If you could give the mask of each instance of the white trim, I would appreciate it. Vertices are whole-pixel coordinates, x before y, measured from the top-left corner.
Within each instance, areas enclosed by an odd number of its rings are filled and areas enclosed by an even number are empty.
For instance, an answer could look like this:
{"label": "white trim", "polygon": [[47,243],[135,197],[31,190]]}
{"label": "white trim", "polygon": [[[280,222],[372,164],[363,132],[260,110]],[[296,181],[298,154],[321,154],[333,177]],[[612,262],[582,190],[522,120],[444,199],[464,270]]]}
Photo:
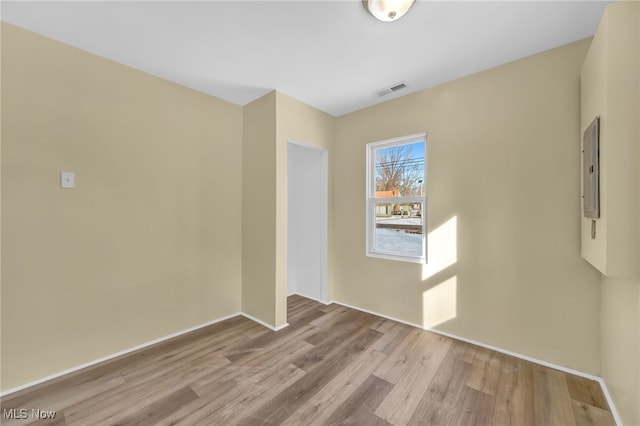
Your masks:
{"label": "white trim", "polygon": [[[554,364],[521,354],[464,338],[451,334],[431,329],[409,322],[337,301],[325,302],[305,296],[299,296],[315,300],[325,305],[336,304],[421,329],[496,351],[565,372],[596,381],[600,384],[612,414],[617,425],[622,426],[623,424],[603,378]],[[239,312],[168,335],[122,351],[89,362],[8,390],[0,393],[0,397],[4,397],[19,391],[92,366],[173,338],[238,316],[242,316],[276,332],[287,327],[287,323],[274,327],[244,312]]]}
{"label": "white trim", "polygon": [[321,250],[322,254],[321,265],[322,263],[321,278],[321,299],[325,300],[321,303],[327,303],[328,295],[328,253],[329,247],[328,243],[329,225],[329,175],[328,150],[324,149],[322,153],[321,161],[322,165],[322,174],[321,178],[322,182],[322,193],[321,195],[323,199],[322,216],[322,245]]}
{"label": "white trim", "polygon": [[71,368],[36,380],[0,393],[0,397],[4,397],[10,394],[57,378],[95,365],[133,352],[187,333],[242,315],[247,316],[240,312],[223,317],[165,336],[144,343],[97,359]]}
{"label": "white trim", "polygon": [[[303,148],[319,152],[321,155],[321,185],[322,209],[321,216],[322,228],[321,232],[322,236],[321,247],[321,266],[320,281],[321,287],[320,292],[322,300],[313,299],[327,305],[328,293],[328,240],[329,218],[328,204],[329,202],[329,182],[328,159],[328,149],[307,144],[288,138],[287,143]],[[289,150],[287,145],[287,155]]]}
{"label": "white trim", "polygon": [[425,328],[416,324],[385,315],[369,310],[361,308],[344,303],[335,300],[329,303],[333,303],[349,308],[384,318],[390,320],[414,327],[418,328],[425,329]]}
{"label": "white trim", "polygon": [[0,397],[4,397],[13,393],[57,378],[98,364],[130,353],[173,338],[209,326],[238,316],[242,316],[274,331],[278,331],[288,326],[288,322],[277,327],[274,327],[250,315],[243,312],[239,312],[234,314],[229,315],[162,337],[144,343],[100,358],[71,368],[36,380],[0,393]]}
{"label": "white trim", "polygon": [[426,138],[426,132],[417,133],[409,135],[373,142],[366,144],[369,146],[375,147],[383,145],[392,146],[397,146],[412,143],[419,142]]}
{"label": "white trim", "polygon": [[309,296],[295,292],[292,293],[288,295],[288,297],[291,296],[295,295],[308,299],[315,301],[327,306],[333,303],[338,303],[336,302],[329,302],[325,301]]}
{"label": "white trim", "polygon": [[333,303],[363,312],[377,316],[414,327],[478,346],[518,358],[537,364],[581,377],[596,381],[600,384],[612,414],[617,425],[623,426],[621,419],[603,378],[598,376],[572,369],[522,354],[469,339],[452,334],[421,326],[413,323],[388,316],[369,310],[357,307],[344,303],[336,301],[331,301]]}
{"label": "white trim", "polygon": [[[426,132],[379,141],[366,144],[366,196],[365,200],[366,206],[365,224],[366,228],[365,236],[366,252],[367,257],[423,264],[427,263],[428,255],[427,239],[428,229],[428,206],[427,173],[428,159],[427,134]],[[375,151],[379,149],[412,144],[421,142],[424,144],[423,184],[424,195],[416,196],[377,198],[375,178],[376,174]],[[402,203],[422,203],[422,252],[420,256],[406,254],[385,252],[375,248],[376,212],[377,203],[385,204]]]}
{"label": "white trim", "polygon": [[612,397],[607,387],[604,379],[600,377],[596,377],[596,380],[599,382],[604,393],[611,412],[613,416],[617,426],[623,426],[622,421],[616,408]]}
{"label": "white trim", "polygon": [[327,149],[322,147],[311,145],[306,144],[306,143],[295,140],[296,139],[287,138],[287,142],[301,147],[316,150],[316,151],[327,152]]}
{"label": "white trim", "polygon": [[282,324],[276,327],[273,326],[257,318],[252,316],[249,314],[242,312],[240,315],[270,329],[275,332],[280,331],[290,325],[287,323]]}
{"label": "white trim", "polygon": [[426,257],[405,256],[401,254],[382,251],[380,249],[375,251],[370,251],[367,255],[368,257],[389,260],[409,262],[409,263],[426,264]]}

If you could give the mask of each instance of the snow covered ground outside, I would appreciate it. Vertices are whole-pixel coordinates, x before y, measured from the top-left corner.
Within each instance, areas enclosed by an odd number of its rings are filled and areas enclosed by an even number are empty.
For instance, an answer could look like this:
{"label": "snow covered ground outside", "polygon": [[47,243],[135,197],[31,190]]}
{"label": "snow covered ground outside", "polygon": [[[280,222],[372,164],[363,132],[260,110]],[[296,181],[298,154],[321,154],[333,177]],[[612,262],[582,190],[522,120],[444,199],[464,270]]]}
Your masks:
{"label": "snow covered ground outside", "polygon": [[402,253],[404,254],[420,256],[422,255],[422,234],[410,234],[403,231],[387,228],[376,228],[375,233],[375,248],[381,251]]}
{"label": "snow covered ground outside", "polygon": [[413,225],[421,225],[423,220],[419,217],[409,217],[393,216],[391,217],[376,217],[376,223],[381,224],[392,224]]}

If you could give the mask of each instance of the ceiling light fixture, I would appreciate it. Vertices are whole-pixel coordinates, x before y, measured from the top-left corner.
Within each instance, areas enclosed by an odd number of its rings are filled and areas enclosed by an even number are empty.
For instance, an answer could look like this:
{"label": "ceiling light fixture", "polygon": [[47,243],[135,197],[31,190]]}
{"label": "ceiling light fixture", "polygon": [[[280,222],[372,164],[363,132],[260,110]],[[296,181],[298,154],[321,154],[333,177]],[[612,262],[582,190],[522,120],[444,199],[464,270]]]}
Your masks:
{"label": "ceiling light fixture", "polygon": [[377,19],[384,22],[390,22],[395,21],[402,17],[411,7],[415,0],[362,0],[363,5],[368,12]]}

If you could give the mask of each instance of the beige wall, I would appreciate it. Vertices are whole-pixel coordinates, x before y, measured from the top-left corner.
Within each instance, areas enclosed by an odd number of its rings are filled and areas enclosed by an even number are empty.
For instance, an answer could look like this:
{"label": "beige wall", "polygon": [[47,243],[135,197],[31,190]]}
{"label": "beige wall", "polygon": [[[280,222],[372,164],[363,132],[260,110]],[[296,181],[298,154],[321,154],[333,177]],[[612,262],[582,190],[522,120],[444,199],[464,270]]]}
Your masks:
{"label": "beige wall", "polygon": [[[2,387],[3,391],[128,348],[240,311],[241,255],[241,192],[242,108],[11,26],[2,24]],[[76,189],[60,190],[59,175],[62,170],[76,172]]]}
{"label": "beige wall", "polygon": [[640,424],[640,281],[634,280],[627,280],[602,276],[602,376],[624,424],[630,426]]}
{"label": "beige wall", "polygon": [[[2,197],[1,195],[2,181],[2,119],[1,121],[2,113],[2,83],[1,85],[2,77],[2,61],[3,63],[2,55],[0,50],[0,358],[2,355],[2,341],[3,343],[2,334],[2,243],[1,245],[2,237]],[[2,46],[2,22],[0,22],[0,49]],[[2,389],[2,377],[1,365],[0,368],[0,392]]]}
{"label": "beige wall", "polygon": [[242,311],[272,326],[281,326],[276,320],[276,164],[276,93],[272,92],[243,107],[242,199]]}
{"label": "beige wall", "polygon": [[637,236],[639,227],[637,219],[638,188],[628,182],[635,181],[637,173],[636,155],[638,140],[637,113],[639,100],[636,94],[638,90],[638,63],[637,46],[640,35],[637,19],[638,2],[619,2],[609,6],[606,10],[583,65],[581,75],[581,130],[585,129],[596,116],[600,116],[600,218],[595,220],[597,226],[595,240],[591,235],[591,219],[582,217],[582,255],[606,276],[622,278],[636,277],[636,264],[640,254]]}
{"label": "beige wall", "polygon": [[[332,164],[331,152],[335,134],[335,119],[329,115],[303,103],[281,92],[277,92],[277,157],[278,171],[277,228],[284,231],[278,232],[277,287],[278,294],[277,303],[277,310],[281,319],[286,321],[287,267],[287,244],[287,190],[288,186],[287,165],[287,143],[291,141],[309,146],[326,150],[328,154],[328,163]],[[332,241],[329,235],[327,290],[328,300],[332,300],[332,277],[333,265],[331,245]],[[331,177],[329,177],[328,205],[332,205]],[[332,217],[329,212],[328,223],[329,234],[333,223]]]}
{"label": "beige wall", "polygon": [[[595,117],[600,117],[600,126],[599,133],[601,136],[608,127],[606,106],[607,82],[607,65],[604,59],[609,43],[607,30],[609,26],[606,16],[599,25],[599,32],[593,39],[581,70],[581,89],[580,128],[583,133]],[[608,199],[608,192],[599,190],[600,202],[600,217],[596,219],[584,218],[584,210],[581,205],[581,252],[583,257],[601,272],[606,272],[607,268],[607,250],[606,250],[608,215],[607,203]],[[599,158],[600,183],[601,189],[605,187],[602,177],[608,173],[608,162],[601,159],[607,159],[606,155],[608,146],[602,144],[600,139],[599,149],[600,159]],[[595,238],[592,237],[591,227],[594,219],[596,223],[596,231]],[[583,167],[581,163],[581,188],[583,188]]]}
{"label": "beige wall", "polygon": [[601,163],[604,167],[601,177],[602,219],[609,231],[593,240],[583,238],[583,246],[590,259],[604,266],[601,284],[602,374],[624,425],[640,425],[640,279],[640,130],[640,2],[619,2],[608,6],[597,32],[583,68],[583,127],[589,115],[599,114],[601,118]]}
{"label": "beige wall", "polygon": [[[599,374],[600,323],[599,274],[580,257],[579,72],[590,41],[584,40],[341,117],[337,121],[336,140],[332,154],[334,232],[335,300],[586,372]],[[365,147],[366,143],[427,131],[430,267],[365,257]]]}
{"label": "beige wall", "polygon": [[[329,198],[329,298],[393,317],[605,377],[626,425],[639,423],[640,373],[640,282],[602,278],[580,256],[579,94],[578,74],[590,41],[578,42],[335,119],[278,91],[241,108],[8,25],[2,24],[2,170],[2,292],[2,391],[113,353],[241,310],[271,325],[280,326],[286,322],[286,236],[287,140],[329,150],[330,183]],[[426,131],[428,135],[430,262],[428,266],[366,258],[364,243],[365,145],[369,142]],[[77,189],[59,189],[59,171],[76,172]]]}
{"label": "beige wall", "polygon": [[275,327],[285,326],[287,319],[286,305],[287,285],[287,142],[292,141],[329,150],[334,134],[334,120],[331,116],[279,92],[274,91],[244,107],[243,192],[243,311]]}

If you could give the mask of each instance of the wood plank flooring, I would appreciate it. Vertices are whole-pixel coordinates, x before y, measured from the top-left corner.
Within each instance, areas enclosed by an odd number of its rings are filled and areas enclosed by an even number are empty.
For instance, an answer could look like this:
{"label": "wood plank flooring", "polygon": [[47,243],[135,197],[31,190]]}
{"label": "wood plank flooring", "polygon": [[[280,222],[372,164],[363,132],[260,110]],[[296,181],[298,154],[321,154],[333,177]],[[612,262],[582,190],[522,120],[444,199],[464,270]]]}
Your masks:
{"label": "wood plank flooring", "polygon": [[[335,304],[326,306],[299,296],[291,296],[288,301],[288,328],[273,332],[243,317],[236,317],[136,352],[10,395],[2,400],[2,424],[73,425],[454,425],[615,425],[599,383]],[[56,411],[55,419],[36,419],[32,409]]]}

